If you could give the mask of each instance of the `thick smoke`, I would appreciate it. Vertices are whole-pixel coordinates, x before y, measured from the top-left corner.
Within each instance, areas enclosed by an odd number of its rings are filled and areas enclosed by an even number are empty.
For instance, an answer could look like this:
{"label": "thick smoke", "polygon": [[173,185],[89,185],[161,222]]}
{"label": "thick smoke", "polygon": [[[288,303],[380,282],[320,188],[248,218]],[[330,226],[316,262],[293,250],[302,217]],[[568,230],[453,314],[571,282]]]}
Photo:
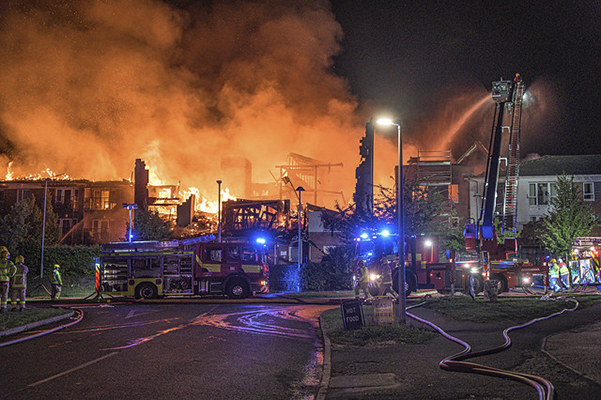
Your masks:
{"label": "thick smoke", "polygon": [[100,180],[130,178],[136,157],[143,159],[159,181],[166,183],[181,183],[182,187],[198,186],[203,193],[215,193],[215,179],[228,180],[220,175],[221,157],[247,157],[253,165],[253,180],[260,182],[274,181],[268,171],[285,162],[287,154],[292,152],[333,163],[343,162],[345,167],[340,184],[348,200],[353,190],[354,170],[359,160],[358,145],[364,130],[365,117],[358,117],[356,100],[350,95],[344,80],[331,72],[332,59],[338,52],[342,32],[325,0],[291,1],[286,0],[248,1],[188,2],[184,9],[156,0],[96,0],[80,2],[40,0],[1,5],[0,48],[0,143],[5,165],[12,161],[15,175],[34,173],[47,169],[73,177]]}
{"label": "thick smoke", "polygon": [[[47,169],[76,178],[103,180],[130,178],[136,157],[145,160],[154,183],[181,184],[182,189],[199,187],[201,194],[216,201],[216,179],[222,179],[225,188],[232,185],[221,170],[222,157],[244,157],[252,163],[254,182],[273,183],[279,172],[275,166],[285,164],[288,153],[296,153],[328,163],[344,163],[330,190],[343,191],[345,200],[351,200],[359,157],[359,141],[373,113],[361,112],[344,79],[333,73],[333,57],[339,54],[342,31],[326,0],[231,0],[209,1],[125,0],[26,0],[0,2],[0,167],[11,162],[14,176],[33,174]],[[455,84],[451,93],[441,93],[435,107],[424,105],[423,115],[407,117],[404,134],[404,162],[421,150],[446,150],[451,147],[456,158],[476,140],[488,135],[493,106],[481,103],[489,91],[477,86],[459,92]],[[396,159],[396,132],[379,129],[375,152],[375,182],[390,187]]]}

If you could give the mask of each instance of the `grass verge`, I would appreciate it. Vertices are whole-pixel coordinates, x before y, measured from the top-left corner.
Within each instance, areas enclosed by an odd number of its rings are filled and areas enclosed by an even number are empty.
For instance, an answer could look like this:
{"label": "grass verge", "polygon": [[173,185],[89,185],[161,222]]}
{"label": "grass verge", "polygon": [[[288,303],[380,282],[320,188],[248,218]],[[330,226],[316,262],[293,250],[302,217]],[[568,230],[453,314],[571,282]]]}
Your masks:
{"label": "grass verge", "polygon": [[490,302],[481,297],[477,297],[475,301],[466,296],[444,297],[431,298],[425,303],[424,307],[428,308],[457,320],[480,323],[499,322],[511,322],[522,323],[560,311],[566,308],[572,308],[575,304],[565,301],[567,297],[576,299],[579,303],[579,308],[585,308],[597,304],[601,304],[601,296],[595,295],[568,295],[552,297],[551,301],[541,300],[541,296],[525,296],[521,297],[509,296],[499,296],[497,302]]}
{"label": "grass verge", "polygon": [[59,308],[28,308],[22,312],[11,312],[0,314],[0,330],[6,330],[43,320],[71,312],[71,310]]}
{"label": "grass verge", "polygon": [[342,345],[362,346],[387,342],[394,342],[400,344],[414,344],[426,342],[432,339],[437,335],[434,332],[424,329],[408,325],[404,326],[393,325],[391,326],[379,326],[373,324],[372,315],[372,306],[367,304],[363,306],[366,326],[353,330],[348,330],[344,328],[341,309],[339,308],[328,310],[321,314],[322,323],[322,328],[332,343]]}

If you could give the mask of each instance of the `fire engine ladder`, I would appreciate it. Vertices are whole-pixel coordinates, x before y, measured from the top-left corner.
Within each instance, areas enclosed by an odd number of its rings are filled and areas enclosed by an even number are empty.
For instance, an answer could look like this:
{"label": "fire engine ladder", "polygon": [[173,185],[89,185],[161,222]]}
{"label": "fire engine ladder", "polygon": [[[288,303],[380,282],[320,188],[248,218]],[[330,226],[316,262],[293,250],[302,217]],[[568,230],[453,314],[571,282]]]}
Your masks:
{"label": "fire engine ladder", "polygon": [[522,100],[524,89],[524,85],[522,81],[513,82],[516,86],[513,93],[513,116],[510,131],[509,148],[505,184],[503,207],[502,232],[503,235],[511,235],[515,236],[517,233],[517,205],[518,191],[520,134],[521,116]]}

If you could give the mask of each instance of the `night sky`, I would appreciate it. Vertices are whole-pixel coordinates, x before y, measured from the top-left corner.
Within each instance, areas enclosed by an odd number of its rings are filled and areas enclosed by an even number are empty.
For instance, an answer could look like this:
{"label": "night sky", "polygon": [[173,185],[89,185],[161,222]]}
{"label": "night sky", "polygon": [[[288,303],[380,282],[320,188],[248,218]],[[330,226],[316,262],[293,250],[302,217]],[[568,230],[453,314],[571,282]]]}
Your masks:
{"label": "night sky", "polygon": [[[142,158],[151,171],[151,184],[177,182],[207,198],[215,195],[215,179],[222,179],[226,188],[237,183],[237,176],[228,176],[221,163],[244,159],[251,163],[253,182],[277,185],[279,166],[288,162],[290,153],[337,165],[324,188],[343,195],[324,199],[324,204],[347,203],[355,187],[355,167],[360,163],[359,144],[368,119],[383,116],[402,119],[405,162],[421,150],[451,150],[456,160],[477,140],[488,147],[494,109],[490,93],[492,81],[521,74],[527,88],[522,116],[521,158],[530,154],[595,154],[601,151],[601,85],[597,65],[600,58],[601,1],[529,1],[265,0],[5,0],[0,2],[0,165],[9,178],[49,171],[75,178],[103,180],[129,178],[136,158]],[[396,161],[396,134],[377,128],[374,182],[389,186]]]}
{"label": "night sky", "polygon": [[[400,116],[405,123],[405,135],[427,135],[428,123],[446,119],[450,103],[462,107],[466,94],[490,90],[492,80],[512,79],[516,72],[520,73],[533,100],[524,111],[522,123],[522,153],[557,154],[593,154],[601,151],[601,82],[599,68],[601,57],[601,1],[458,1],[334,0],[332,4],[335,15],[343,30],[342,53],[336,57],[335,72],[347,78],[352,92],[376,114],[382,110]],[[470,129],[483,131],[480,139],[486,146],[492,117],[489,112],[475,116],[485,121],[481,128],[474,120]],[[454,144],[454,155],[458,156],[478,135],[474,132],[462,134],[466,140]]]}

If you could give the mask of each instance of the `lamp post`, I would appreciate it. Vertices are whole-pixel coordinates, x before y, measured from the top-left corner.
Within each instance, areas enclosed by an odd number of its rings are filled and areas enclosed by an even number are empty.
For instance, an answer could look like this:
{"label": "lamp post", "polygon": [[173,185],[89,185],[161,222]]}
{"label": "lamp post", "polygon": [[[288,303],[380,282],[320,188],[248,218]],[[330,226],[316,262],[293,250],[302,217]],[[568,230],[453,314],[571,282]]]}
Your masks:
{"label": "lamp post", "polygon": [[134,203],[135,204],[122,203],[122,207],[129,210],[129,225],[128,242],[132,244],[132,209],[137,209],[138,205]]}
{"label": "lamp post", "polygon": [[218,185],[218,242],[221,243],[222,236],[221,233],[222,228],[221,223],[221,185],[222,181],[220,180],[215,181]]}
{"label": "lamp post", "polygon": [[306,190],[301,186],[300,186],[295,189],[298,193],[298,202],[299,200],[298,209],[298,270],[300,274],[300,272],[302,255],[302,244],[301,227],[302,223],[301,212],[302,212],[301,207],[302,202],[301,201],[301,193]]}
{"label": "lamp post", "polygon": [[402,121],[394,121],[387,119],[381,119],[376,122],[382,125],[393,126],[397,126],[398,142],[398,164],[397,187],[397,205],[398,239],[399,270],[398,289],[399,301],[398,316],[400,325],[406,325],[406,317],[405,262],[405,251],[404,246],[405,242],[404,225],[404,197],[403,176],[402,137]]}
{"label": "lamp post", "polygon": [[44,254],[45,232],[46,213],[47,197],[47,187],[48,183],[50,180],[48,177],[45,181],[44,188],[44,199],[43,222],[42,228],[41,251],[41,259],[40,274],[40,278],[43,278],[44,260]]}

